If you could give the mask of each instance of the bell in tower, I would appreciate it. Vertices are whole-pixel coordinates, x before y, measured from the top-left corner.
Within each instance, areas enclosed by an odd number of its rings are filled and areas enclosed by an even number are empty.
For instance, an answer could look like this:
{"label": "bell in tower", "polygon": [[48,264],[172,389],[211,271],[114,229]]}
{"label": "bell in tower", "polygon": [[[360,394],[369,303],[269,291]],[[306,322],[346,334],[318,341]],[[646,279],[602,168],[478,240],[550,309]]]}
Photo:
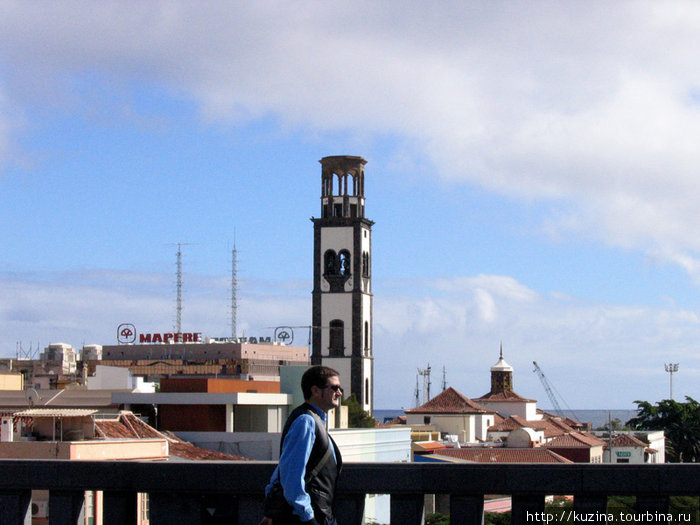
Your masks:
{"label": "bell in tower", "polygon": [[312,363],[326,365],[338,370],[347,395],[354,394],[364,410],[371,412],[373,407],[372,310],[371,273],[371,230],[373,222],[365,218],[364,173],[365,159],[357,156],[331,156],[321,159],[321,218],[311,218],[314,225],[314,262]]}

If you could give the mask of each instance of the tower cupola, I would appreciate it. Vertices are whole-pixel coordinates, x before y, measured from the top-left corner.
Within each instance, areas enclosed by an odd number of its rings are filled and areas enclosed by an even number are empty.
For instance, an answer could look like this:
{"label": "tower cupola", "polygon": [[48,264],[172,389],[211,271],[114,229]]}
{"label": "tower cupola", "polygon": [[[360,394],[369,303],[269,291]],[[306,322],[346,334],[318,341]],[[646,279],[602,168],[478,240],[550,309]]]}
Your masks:
{"label": "tower cupola", "polygon": [[503,357],[502,343],[501,345],[499,359],[491,368],[491,393],[508,392],[513,392],[513,368],[505,360]]}
{"label": "tower cupola", "polygon": [[322,165],[322,218],[364,218],[364,166],[367,161],[360,156],[328,156],[319,161]]}

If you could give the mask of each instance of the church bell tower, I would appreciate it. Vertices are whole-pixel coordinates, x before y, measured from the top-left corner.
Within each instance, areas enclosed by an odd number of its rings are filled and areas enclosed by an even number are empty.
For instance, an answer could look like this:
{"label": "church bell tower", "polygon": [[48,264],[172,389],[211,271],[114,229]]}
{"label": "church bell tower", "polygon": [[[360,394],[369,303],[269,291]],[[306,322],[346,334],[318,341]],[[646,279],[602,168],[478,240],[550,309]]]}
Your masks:
{"label": "church bell tower", "polygon": [[365,217],[364,176],[365,159],[357,156],[330,156],[319,160],[322,166],[321,203],[321,218],[311,218],[314,225],[314,262],[312,302],[312,363],[325,365],[338,370],[346,395],[354,394],[363,409],[371,413],[373,409],[372,305],[371,276],[371,228],[374,223]]}

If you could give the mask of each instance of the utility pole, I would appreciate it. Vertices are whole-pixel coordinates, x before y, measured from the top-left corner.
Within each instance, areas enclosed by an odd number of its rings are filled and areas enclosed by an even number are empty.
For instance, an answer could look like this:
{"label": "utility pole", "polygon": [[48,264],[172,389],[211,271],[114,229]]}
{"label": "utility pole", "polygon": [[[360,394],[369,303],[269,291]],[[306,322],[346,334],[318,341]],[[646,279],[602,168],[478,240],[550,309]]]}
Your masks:
{"label": "utility pole", "polygon": [[670,399],[673,400],[673,374],[678,372],[679,367],[679,363],[665,363],[664,367],[666,372],[670,374]]}

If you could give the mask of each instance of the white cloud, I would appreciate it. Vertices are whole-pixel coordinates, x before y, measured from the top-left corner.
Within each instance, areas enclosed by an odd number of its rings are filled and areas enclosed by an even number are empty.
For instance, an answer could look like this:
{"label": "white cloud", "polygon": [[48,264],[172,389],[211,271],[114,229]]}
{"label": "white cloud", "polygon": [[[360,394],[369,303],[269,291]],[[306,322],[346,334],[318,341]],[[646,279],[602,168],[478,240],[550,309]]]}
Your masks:
{"label": "white cloud", "polygon": [[[698,278],[699,233],[686,225],[700,221],[694,199],[700,189],[696,169],[700,160],[700,106],[697,95],[700,83],[695,54],[700,36],[700,9],[695,2],[538,3],[442,3],[438,6],[361,3],[350,4],[258,2],[254,4],[210,2],[91,3],[75,1],[56,6],[6,2],[1,23],[2,56],[10,97],[20,105],[42,98],[51,106],[69,98],[74,79],[86,73],[105,80],[113,91],[144,83],[165,88],[174,96],[194,99],[206,120],[238,122],[271,115],[292,128],[350,132],[354,134],[395,134],[407,140],[407,146],[429,156],[439,169],[437,175],[454,182],[471,181],[518,198],[561,202],[561,212],[550,216],[549,228],[592,237],[617,246],[643,250],[678,264]],[[0,121],[0,146],[8,133]]]}
{"label": "white cloud", "polygon": [[[0,164],[5,164],[19,128],[17,116],[29,108],[36,119],[58,107],[92,114],[111,114],[116,98],[132,104],[144,90],[152,89],[195,104],[205,121],[236,124],[268,115],[298,133],[346,132],[361,137],[396,135],[405,148],[391,153],[397,164],[418,162],[438,167],[435,176],[454,184],[469,182],[520,199],[555,203],[543,226],[555,235],[588,237],[677,264],[700,281],[700,247],[697,167],[700,163],[700,71],[697,67],[700,8],[695,2],[548,2],[418,3],[332,3],[110,2],[63,1],[60,5],[5,1],[0,19]],[[377,367],[397,366],[404,377],[429,359],[446,360],[455,384],[469,396],[489,387],[483,377],[499,340],[519,354],[510,359],[524,374],[535,357],[563,383],[579,386],[596,377],[591,399],[615,398],[614,381],[638,381],[625,372],[630,362],[643,360],[639,377],[652,377],[660,362],[690,356],[699,323],[694,314],[670,307],[664,310],[586,304],[566,297],[542,295],[503,275],[459,277],[422,284],[424,293],[376,297],[375,327]],[[13,280],[0,289],[4,332],[12,340],[28,333],[45,341],[78,337],[90,342],[112,337],[117,323],[131,319],[156,328],[173,324],[172,278],[140,287],[127,284],[139,275],[95,275],[89,283],[79,278],[51,287],[30,279]],[[307,324],[310,298],[264,292],[247,296],[241,326],[252,331],[271,325],[270,318]],[[185,313],[200,330],[225,334],[229,324],[226,286],[219,282],[187,300]],[[378,384],[379,399],[393,400],[394,392]],[[94,83],[106,88],[91,92]]]}
{"label": "white cloud", "polygon": [[[630,407],[634,399],[661,399],[667,396],[667,383],[662,366],[664,362],[681,360],[686,374],[682,385],[675,389],[677,395],[698,395],[693,378],[697,373],[700,363],[692,349],[700,332],[700,317],[695,313],[672,307],[664,309],[592,303],[557,294],[542,296],[533,293],[509,277],[483,276],[454,278],[452,288],[447,279],[421,285],[424,297],[375,297],[375,358],[378,377],[414,378],[417,368],[433,367],[433,384],[437,386],[443,365],[447,368],[448,382],[467,396],[476,397],[489,390],[489,367],[496,362],[501,341],[508,362],[516,368],[516,391],[524,396],[538,398],[544,407],[551,406],[532,370],[531,361],[538,361],[567,403],[575,408]],[[405,386],[399,402],[394,401],[397,393],[378,384],[378,407],[411,406],[412,386]],[[503,293],[503,283],[507,289],[518,289],[520,293]]]}
{"label": "white cloud", "polygon": [[[489,388],[489,367],[497,360],[500,341],[507,360],[516,370],[516,391],[527,397],[539,398],[544,407],[549,405],[535,376],[531,372],[531,362],[537,360],[568,404],[576,408],[628,408],[636,398],[658,400],[667,395],[667,381],[662,368],[663,362],[680,362],[682,370],[673,388],[678,395],[698,396],[696,379],[700,364],[694,349],[700,333],[700,315],[673,307],[660,309],[594,304],[563,296],[542,296],[530,293],[503,293],[503,287],[527,292],[527,288],[512,280],[497,276],[456,277],[450,290],[445,279],[416,286],[417,298],[384,293],[374,296],[374,345],[377,408],[411,406],[416,369],[432,364],[434,388],[438,388],[442,366],[446,368],[449,384],[472,398],[484,394]],[[93,271],[89,275],[31,276],[4,275],[0,281],[0,328],[6,341],[0,355],[13,356],[20,341],[25,351],[39,343],[42,349],[50,342],[67,342],[79,348],[84,344],[114,344],[118,324],[131,321],[139,331],[169,331],[174,324],[175,304],[170,275],[146,275]],[[307,345],[310,304],[309,290],[278,294],[279,283],[244,283],[247,291],[239,297],[239,331],[249,336],[271,336],[276,325],[295,325],[295,344]],[[215,336],[228,336],[231,328],[228,280],[190,276],[183,304],[183,329]],[[29,333],[33,340],[21,340]]]}

